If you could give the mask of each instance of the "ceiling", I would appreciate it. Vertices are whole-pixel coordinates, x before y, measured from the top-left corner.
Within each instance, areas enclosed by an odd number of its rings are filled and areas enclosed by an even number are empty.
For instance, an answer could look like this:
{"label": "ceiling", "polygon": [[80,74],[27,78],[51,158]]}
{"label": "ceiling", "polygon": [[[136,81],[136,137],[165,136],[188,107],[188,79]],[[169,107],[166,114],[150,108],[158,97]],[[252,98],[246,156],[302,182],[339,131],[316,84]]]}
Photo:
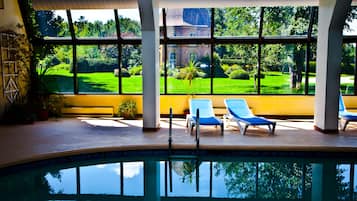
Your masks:
{"label": "ceiling", "polygon": [[[206,8],[229,7],[251,7],[262,6],[266,7],[279,6],[318,6],[319,0],[153,0],[157,1],[160,8]],[[67,9],[112,9],[114,8],[119,9],[123,9],[136,8],[139,6],[137,4],[138,0],[33,0],[33,7],[38,10],[44,10]],[[352,0],[352,5],[357,5],[357,0]]]}

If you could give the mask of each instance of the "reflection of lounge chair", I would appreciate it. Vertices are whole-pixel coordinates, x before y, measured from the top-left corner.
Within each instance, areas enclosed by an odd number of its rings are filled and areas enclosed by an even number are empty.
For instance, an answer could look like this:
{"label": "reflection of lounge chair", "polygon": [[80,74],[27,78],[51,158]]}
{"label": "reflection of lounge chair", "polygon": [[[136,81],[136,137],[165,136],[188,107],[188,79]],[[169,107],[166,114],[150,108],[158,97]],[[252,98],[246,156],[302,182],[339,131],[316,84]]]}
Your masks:
{"label": "reflection of lounge chair", "polygon": [[221,133],[223,136],[223,128],[224,130],[223,122],[222,120],[217,118],[214,113],[212,103],[212,101],[208,99],[190,99],[189,106],[190,104],[190,115],[187,115],[187,122],[190,129],[192,135],[193,127],[197,125],[196,124],[197,120],[196,115],[197,108],[199,111],[199,122],[198,120],[199,125],[212,125],[221,126]]}
{"label": "reflection of lounge chair", "polygon": [[344,102],[342,97],[340,93],[339,102],[339,118],[342,120],[344,120],[344,125],[340,120],[342,130],[345,131],[346,128],[348,123],[352,121],[357,121],[357,113],[353,112],[349,112],[346,110]]}
{"label": "reflection of lounge chair", "polygon": [[[267,125],[271,134],[274,134],[276,122],[273,122],[266,119],[265,118],[256,116],[252,113],[244,99],[225,99],[225,103],[228,113],[229,114],[225,115],[225,119],[228,119],[236,121],[240,129],[240,133],[244,135],[248,126],[252,125],[253,126]],[[241,123],[245,124],[245,126],[241,125]]]}

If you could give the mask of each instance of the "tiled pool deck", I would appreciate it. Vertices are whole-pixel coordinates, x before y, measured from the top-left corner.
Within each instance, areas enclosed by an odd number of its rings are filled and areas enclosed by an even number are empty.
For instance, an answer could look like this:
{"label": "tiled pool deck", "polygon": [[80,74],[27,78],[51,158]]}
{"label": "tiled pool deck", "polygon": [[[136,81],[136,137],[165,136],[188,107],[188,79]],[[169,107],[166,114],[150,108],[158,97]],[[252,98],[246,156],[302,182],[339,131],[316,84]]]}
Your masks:
{"label": "tiled pool deck", "polygon": [[[162,119],[160,123],[161,129],[156,132],[142,132],[142,120],[124,120],[109,118],[95,118],[79,117],[77,118],[70,118],[50,119],[49,121],[37,122],[27,125],[5,126],[0,126],[0,168],[39,160],[65,156],[70,156],[85,153],[92,153],[109,151],[132,150],[161,149],[168,150],[168,138],[169,128],[168,119]],[[224,136],[220,136],[220,129],[212,126],[201,127],[200,148],[209,150],[264,151],[280,151],[353,152],[357,153],[357,124],[350,123],[347,130],[338,134],[323,134],[313,129],[313,120],[309,119],[291,119],[289,120],[277,120],[277,125],[275,135],[269,135],[265,128],[249,128],[245,136],[239,134],[239,129],[235,126],[228,126],[225,130]],[[173,149],[194,149],[196,145],[194,139],[188,132],[186,128],[184,119],[174,119],[173,124]]]}

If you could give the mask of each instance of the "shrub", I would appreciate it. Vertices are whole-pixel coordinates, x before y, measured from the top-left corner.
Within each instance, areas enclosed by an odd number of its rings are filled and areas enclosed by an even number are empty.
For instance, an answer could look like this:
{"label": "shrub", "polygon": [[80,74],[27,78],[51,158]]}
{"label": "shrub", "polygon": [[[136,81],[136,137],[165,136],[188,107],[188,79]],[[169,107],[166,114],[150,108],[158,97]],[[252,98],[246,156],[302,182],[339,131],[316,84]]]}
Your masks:
{"label": "shrub", "polygon": [[310,71],[308,72],[316,73],[316,61],[311,61],[309,62],[310,70],[309,68]]}
{"label": "shrub", "polygon": [[230,73],[229,78],[234,79],[235,79],[249,80],[249,73],[248,73],[242,69],[237,69],[239,70],[235,70]]}
{"label": "shrub", "polygon": [[121,70],[121,77],[130,77],[130,74],[127,69],[123,68]]}
{"label": "shrub", "polygon": [[135,119],[137,115],[137,109],[136,102],[132,100],[125,100],[120,104],[118,114],[125,119]]}
{"label": "shrub", "polygon": [[139,66],[131,67],[129,70],[130,75],[141,75],[142,73],[142,67],[140,64]]}
{"label": "shrub", "polygon": [[224,65],[222,64],[232,65],[241,63],[239,59],[221,59],[221,64]]}

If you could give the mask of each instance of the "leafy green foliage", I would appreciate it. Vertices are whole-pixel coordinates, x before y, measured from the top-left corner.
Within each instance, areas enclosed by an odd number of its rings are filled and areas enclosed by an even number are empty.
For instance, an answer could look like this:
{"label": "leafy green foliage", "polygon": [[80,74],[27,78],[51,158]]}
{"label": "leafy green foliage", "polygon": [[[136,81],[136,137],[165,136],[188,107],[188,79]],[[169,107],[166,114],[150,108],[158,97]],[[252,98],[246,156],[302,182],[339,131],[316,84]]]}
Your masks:
{"label": "leafy green foliage", "polygon": [[234,79],[236,79],[249,80],[249,76],[250,77],[248,73],[242,69],[238,69],[233,71],[229,74],[229,78]]}
{"label": "leafy green foliage", "polygon": [[125,119],[135,119],[137,114],[137,109],[136,102],[132,100],[125,100],[120,104],[118,114]]}
{"label": "leafy green foliage", "polygon": [[311,171],[311,166],[307,165],[306,167],[307,171],[305,178],[305,189],[302,189],[302,184],[301,180],[303,171],[302,169],[302,165],[297,163],[269,162],[219,162],[215,164],[216,176],[224,173],[224,181],[228,191],[229,197],[248,198],[277,199],[299,199],[301,196],[301,191],[305,190],[306,192],[311,191],[311,182],[312,178]]}
{"label": "leafy green foliage", "polygon": [[142,66],[141,65],[139,66],[131,67],[129,70],[130,75],[142,75]]}

